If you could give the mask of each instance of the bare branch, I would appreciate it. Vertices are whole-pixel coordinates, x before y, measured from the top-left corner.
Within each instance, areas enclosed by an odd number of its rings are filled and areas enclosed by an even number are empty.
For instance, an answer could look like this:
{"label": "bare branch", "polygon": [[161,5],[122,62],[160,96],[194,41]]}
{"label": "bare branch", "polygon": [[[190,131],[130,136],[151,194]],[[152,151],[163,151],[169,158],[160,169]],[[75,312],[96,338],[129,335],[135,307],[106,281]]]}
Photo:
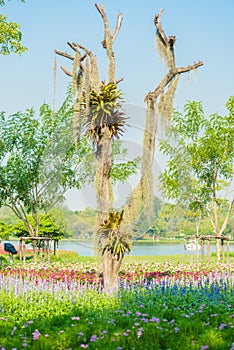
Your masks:
{"label": "bare branch", "polygon": [[116,80],[116,84],[117,84],[123,81],[125,79],[121,78],[118,78],[120,79]]}
{"label": "bare branch", "polygon": [[157,98],[160,94],[174,77],[179,74],[185,73],[195,69],[203,65],[203,63],[202,61],[198,61],[191,65],[184,67],[177,68],[170,70],[155,89],[153,92],[149,92],[146,96],[145,98],[145,102],[147,102],[150,100],[156,100]]}
{"label": "bare branch", "polygon": [[73,42],[74,47],[75,45],[79,48],[82,49],[85,53],[85,55],[81,57],[84,59],[87,55],[91,57],[92,58],[94,56],[91,50],[88,50],[84,45],[78,44],[74,44]]}
{"label": "bare branch", "polygon": [[66,43],[75,51],[77,50],[77,45],[73,43],[69,42]]}
{"label": "bare branch", "polygon": [[187,67],[181,67],[177,69],[177,73],[179,74],[187,72],[195,69],[203,65],[203,63],[201,60],[197,62],[194,62],[194,64],[186,66]]}
{"label": "bare branch", "polygon": [[[108,67],[108,80],[112,82],[116,82],[115,69],[115,59],[113,49],[113,38],[110,32],[110,30],[108,21],[104,8],[104,4],[100,7],[96,2],[95,6],[101,15],[104,25],[104,39],[102,42],[103,48],[106,49],[107,54],[109,62]],[[119,28],[120,28],[119,23],[121,23],[121,16],[119,15],[117,22],[116,28],[113,35],[117,35]]]}
{"label": "bare branch", "polygon": [[234,197],[233,197],[231,202],[230,203],[228,210],[227,216],[226,217],[224,221],[220,231],[219,234],[220,236],[226,228],[229,218],[231,214],[234,203]]}
{"label": "bare branch", "polygon": [[72,73],[65,68],[67,67],[61,66],[61,68],[64,72],[65,74],[71,77],[72,77]]}
{"label": "bare branch", "polygon": [[74,57],[70,55],[65,52],[60,52],[62,51],[55,50],[54,52],[59,55],[67,58],[71,60],[74,60]]}
{"label": "bare branch", "polygon": [[163,8],[162,10],[161,8],[159,13],[155,15],[154,22],[155,25],[158,32],[158,34],[161,38],[162,41],[165,46],[168,46],[169,44],[168,38],[167,37],[162,28],[160,18],[163,12]]}
{"label": "bare branch", "polygon": [[115,40],[118,33],[120,29],[123,18],[123,16],[120,12],[117,17],[117,21],[115,29],[112,36],[112,42],[114,42],[114,40]]}

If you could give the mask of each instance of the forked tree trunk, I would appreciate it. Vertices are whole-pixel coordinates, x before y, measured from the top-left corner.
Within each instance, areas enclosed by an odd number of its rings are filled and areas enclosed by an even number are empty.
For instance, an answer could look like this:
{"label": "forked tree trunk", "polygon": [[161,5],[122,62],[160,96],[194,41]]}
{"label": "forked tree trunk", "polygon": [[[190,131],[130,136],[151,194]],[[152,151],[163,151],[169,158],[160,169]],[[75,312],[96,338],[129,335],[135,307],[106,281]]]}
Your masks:
{"label": "forked tree trunk", "polygon": [[[145,102],[147,106],[146,111],[146,118],[144,131],[143,148],[142,161],[141,178],[138,184],[131,194],[129,203],[124,210],[124,225],[128,225],[133,219],[133,212],[135,216],[140,214],[139,211],[143,207],[149,217],[148,222],[150,223],[153,210],[153,182],[154,178],[153,173],[153,165],[155,150],[155,141],[159,118],[161,118],[162,124],[167,120],[164,119],[168,118],[167,122],[169,122],[173,111],[173,100],[178,81],[180,75],[195,69],[203,65],[202,61],[199,61],[184,67],[176,67],[174,53],[174,47],[176,40],[175,36],[171,36],[167,37],[162,28],[161,23],[161,17],[163,10],[161,9],[159,13],[155,17],[154,22],[157,31],[156,36],[159,46],[158,50],[165,62],[168,68],[168,72],[162,79],[153,91],[148,93],[145,98]],[[142,200],[141,206],[138,200]],[[160,116],[160,110],[162,111]]]}

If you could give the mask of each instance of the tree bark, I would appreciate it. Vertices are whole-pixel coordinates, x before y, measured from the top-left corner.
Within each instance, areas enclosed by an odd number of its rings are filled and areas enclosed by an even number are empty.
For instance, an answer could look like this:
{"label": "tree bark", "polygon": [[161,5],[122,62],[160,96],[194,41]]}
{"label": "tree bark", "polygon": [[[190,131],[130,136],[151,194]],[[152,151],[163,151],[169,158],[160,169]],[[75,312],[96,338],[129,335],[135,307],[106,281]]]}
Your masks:
{"label": "tree bark", "polygon": [[122,262],[122,259],[117,260],[117,257],[113,255],[110,251],[105,251],[103,255],[103,265],[104,285],[104,291],[109,294],[110,293],[114,293],[118,291],[119,284],[118,277],[119,270]]}
{"label": "tree bark", "polygon": [[107,217],[110,208],[111,202],[111,193],[112,193],[110,185],[110,173],[112,165],[112,139],[111,134],[107,126],[103,131],[102,135],[98,142],[97,146],[96,157],[96,187],[97,201],[99,212],[99,221],[98,219],[99,224],[103,224]]}

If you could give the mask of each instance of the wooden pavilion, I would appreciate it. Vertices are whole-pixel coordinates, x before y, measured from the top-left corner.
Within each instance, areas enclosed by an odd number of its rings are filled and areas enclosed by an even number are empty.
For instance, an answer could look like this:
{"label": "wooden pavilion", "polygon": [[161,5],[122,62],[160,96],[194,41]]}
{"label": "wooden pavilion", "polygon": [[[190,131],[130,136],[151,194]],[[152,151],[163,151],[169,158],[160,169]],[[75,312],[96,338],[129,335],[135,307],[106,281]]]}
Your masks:
{"label": "wooden pavilion", "polygon": [[58,239],[54,239],[49,237],[20,237],[19,250],[20,261],[26,262],[26,242],[28,241],[35,242],[40,242],[41,244],[41,250],[42,262],[44,262],[45,256],[45,252],[47,256],[47,261],[49,265],[50,261],[50,242],[51,242],[55,243],[53,245],[54,255],[56,255],[56,248],[58,245]]}
{"label": "wooden pavilion", "polygon": [[227,259],[229,259],[230,251],[230,241],[231,237],[222,235],[218,236],[212,235],[192,235],[184,238],[184,248],[185,254],[186,256],[187,252],[188,243],[191,242],[194,244],[196,252],[196,259],[198,262],[199,253],[198,255],[199,245],[201,246],[201,260],[203,263],[205,256],[205,243],[207,246],[207,254],[208,262],[210,262],[210,258],[211,254],[210,247],[212,241],[217,242],[218,239],[219,244],[221,241],[221,251],[222,261],[224,261],[225,253],[225,247],[224,242],[226,242],[226,247]]}

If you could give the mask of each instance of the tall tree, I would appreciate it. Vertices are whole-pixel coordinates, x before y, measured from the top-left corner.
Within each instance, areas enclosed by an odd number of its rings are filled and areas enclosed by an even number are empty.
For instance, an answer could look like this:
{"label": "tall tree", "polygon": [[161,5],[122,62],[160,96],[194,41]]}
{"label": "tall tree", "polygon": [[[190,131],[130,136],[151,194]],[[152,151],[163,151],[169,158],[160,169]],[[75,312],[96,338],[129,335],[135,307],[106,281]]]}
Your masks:
{"label": "tall tree", "polygon": [[[184,203],[191,209],[196,212],[205,213],[210,219],[216,239],[216,248],[217,260],[220,260],[220,241],[219,237],[223,234],[226,228],[230,217],[234,202],[234,197],[231,191],[231,185],[233,185],[234,137],[234,95],[228,99],[226,105],[228,112],[227,116],[222,116],[215,114],[205,117],[201,102],[189,102],[185,104],[184,110],[183,114],[177,112],[174,117],[171,132],[171,139],[161,142],[161,149],[169,158],[166,168],[161,176],[162,187],[167,198],[174,199]],[[226,210],[225,216],[222,215],[224,210]],[[222,211],[218,211],[221,206]]]}
{"label": "tall tree", "polygon": [[70,47],[74,50],[74,57],[56,50],[55,52],[60,55],[68,58],[73,61],[72,73],[62,66],[63,71],[72,77],[73,85],[75,110],[74,121],[74,140],[77,147],[79,147],[79,141],[82,125],[86,127],[86,132],[90,137],[95,148],[96,162],[96,172],[95,181],[98,209],[98,230],[97,228],[98,240],[103,258],[104,282],[104,287],[107,292],[117,289],[117,274],[126,250],[130,248],[130,243],[126,235],[120,233],[119,229],[119,225],[122,219],[122,213],[112,211],[113,196],[111,176],[113,157],[112,147],[114,138],[118,138],[124,131],[125,117],[121,107],[121,91],[117,89],[117,84],[113,44],[121,26],[122,18],[122,14],[118,13],[117,22],[113,33],[111,33],[108,20],[105,12],[104,5],[100,6],[96,3],[95,5],[102,18],[104,26],[104,39],[101,44],[107,53],[108,61],[107,83],[100,80],[98,70],[97,61],[92,52],[80,44],[68,43]]}
{"label": "tall tree", "polygon": [[[125,252],[130,249],[130,238],[132,230],[132,224],[136,222],[142,207],[146,208],[147,217],[150,218],[153,206],[153,177],[152,168],[154,155],[158,116],[156,105],[156,100],[160,97],[162,110],[166,109],[162,117],[171,113],[173,97],[179,75],[203,65],[201,61],[189,66],[176,68],[174,58],[174,49],[175,37],[167,38],[161,27],[160,20],[162,10],[155,17],[155,23],[157,30],[157,38],[161,52],[167,64],[169,71],[155,90],[146,96],[147,111],[144,138],[144,145],[142,159],[142,175],[138,185],[133,192],[129,204],[120,212],[112,210],[113,194],[110,179],[112,164],[112,147],[114,137],[118,137],[124,132],[125,118],[121,108],[121,93],[117,88],[117,83],[122,80],[116,78],[115,60],[113,45],[121,26],[123,15],[119,13],[114,31],[111,33],[104,5],[100,6],[96,3],[96,8],[101,16],[104,26],[104,38],[101,44],[106,51],[108,59],[108,82],[100,82],[96,58],[92,52],[82,45],[68,42],[68,45],[74,50],[74,56],[55,50],[56,54],[63,56],[71,60],[73,64],[71,72],[62,66],[63,71],[72,78],[73,84],[75,112],[74,119],[74,137],[77,148],[82,127],[86,123],[88,133],[92,139],[96,149],[96,190],[99,213],[98,218],[98,237],[103,257],[104,287],[107,292],[118,289],[118,272]],[[168,86],[168,91],[164,94],[164,89]]]}
{"label": "tall tree", "polygon": [[[11,53],[16,53],[20,55],[28,49],[22,45],[22,33],[20,30],[20,26],[18,23],[12,22],[8,22],[7,20],[7,16],[5,15],[0,14],[0,54],[7,55]],[[6,5],[4,0],[0,0],[0,6]],[[20,0],[18,1],[25,2],[25,0],[24,0]]]}

